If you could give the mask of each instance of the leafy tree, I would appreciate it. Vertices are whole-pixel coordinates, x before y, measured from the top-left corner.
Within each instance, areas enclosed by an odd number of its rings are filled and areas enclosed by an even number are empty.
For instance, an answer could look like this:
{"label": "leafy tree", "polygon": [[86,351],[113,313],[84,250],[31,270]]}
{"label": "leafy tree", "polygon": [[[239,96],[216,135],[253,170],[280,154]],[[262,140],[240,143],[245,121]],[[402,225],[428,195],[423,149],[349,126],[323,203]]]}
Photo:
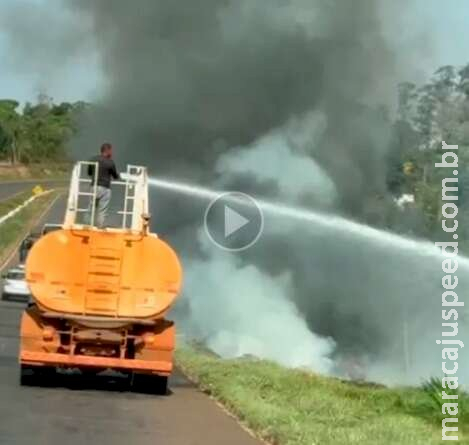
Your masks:
{"label": "leafy tree", "polygon": [[0,146],[2,151],[6,153],[11,160],[12,163],[16,163],[19,158],[19,141],[22,131],[22,121],[21,117],[16,111],[20,103],[14,100],[5,99],[0,101],[0,125],[2,136],[3,144]]}
{"label": "leafy tree", "polygon": [[49,161],[61,161],[67,158],[66,144],[76,131],[75,121],[78,115],[86,109],[87,104],[83,102],[72,103],[64,102],[55,105],[48,97],[40,97],[36,104],[26,103],[22,111],[18,112],[19,104],[13,100],[0,100],[0,158],[9,159],[13,164],[17,162],[30,163]]}
{"label": "leafy tree", "polygon": [[[441,142],[459,145],[458,155],[460,162],[459,189],[469,189],[462,184],[469,183],[469,170],[464,166],[469,165],[469,64],[459,69],[452,66],[444,66],[438,69],[429,81],[419,86],[409,83],[402,83],[398,89],[398,108],[394,127],[391,151],[393,155],[388,174],[388,183],[393,193],[414,193],[417,207],[424,217],[425,235],[432,237],[437,233],[441,238],[441,182],[446,172],[442,169],[435,168],[434,164],[442,159]],[[459,206],[469,205],[469,195],[461,191]],[[460,222],[468,226],[469,221]]]}

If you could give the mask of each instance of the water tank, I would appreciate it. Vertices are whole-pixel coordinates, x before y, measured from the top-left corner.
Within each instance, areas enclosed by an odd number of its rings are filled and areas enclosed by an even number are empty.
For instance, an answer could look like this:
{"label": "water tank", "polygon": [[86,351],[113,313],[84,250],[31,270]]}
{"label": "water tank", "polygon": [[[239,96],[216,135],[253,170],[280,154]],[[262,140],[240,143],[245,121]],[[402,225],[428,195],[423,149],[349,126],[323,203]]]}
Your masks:
{"label": "water tank", "polygon": [[182,278],[181,265],[176,254],[168,244],[151,234],[146,235],[111,229],[103,230],[88,229],[84,230],[57,230],[44,235],[34,245],[28,255],[26,266],[26,278],[33,296],[41,310],[69,316],[92,317],[96,318],[105,317],[116,319],[152,319],[163,317],[173,303],[180,290]]}

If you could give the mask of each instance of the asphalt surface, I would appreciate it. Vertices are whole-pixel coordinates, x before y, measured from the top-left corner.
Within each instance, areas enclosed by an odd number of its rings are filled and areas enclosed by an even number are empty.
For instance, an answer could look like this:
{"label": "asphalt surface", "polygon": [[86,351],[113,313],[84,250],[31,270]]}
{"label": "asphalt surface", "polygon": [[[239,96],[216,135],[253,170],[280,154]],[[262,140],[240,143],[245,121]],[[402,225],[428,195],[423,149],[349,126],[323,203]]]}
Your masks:
{"label": "asphalt surface", "polygon": [[[129,389],[125,379],[109,376],[87,379],[80,375],[58,375],[48,387],[20,387],[19,382],[19,371],[17,362],[19,321],[24,304],[0,301],[0,444],[11,445],[81,445],[85,443],[104,445],[255,445],[260,443],[243,430],[234,419],[224,412],[215,402],[199,391],[179,372],[174,373],[170,380],[170,393],[167,397],[133,392]],[[56,202],[45,219],[38,222],[38,229],[44,222],[57,223],[62,221],[65,199]],[[8,266],[13,266],[18,259],[13,258]]]}

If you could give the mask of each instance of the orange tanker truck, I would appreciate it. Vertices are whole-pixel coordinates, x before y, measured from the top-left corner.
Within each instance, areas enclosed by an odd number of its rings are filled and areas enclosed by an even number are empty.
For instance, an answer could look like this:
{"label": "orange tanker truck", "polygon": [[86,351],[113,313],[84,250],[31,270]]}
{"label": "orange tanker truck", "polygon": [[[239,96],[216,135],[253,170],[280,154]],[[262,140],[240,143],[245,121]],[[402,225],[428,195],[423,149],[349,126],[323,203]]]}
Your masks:
{"label": "orange tanker truck", "polygon": [[57,368],[78,369],[86,373],[114,370],[129,374],[135,384],[151,385],[156,392],[166,393],[168,377],[173,370],[173,353],[175,345],[175,324],[165,318],[181,287],[182,273],[178,257],[170,246],[149,231],[147,169],[128,165],[125,179],[114,185],[123,186],[123,208],[119,213],[119,227],[99,229],[93,225],[96,200],[96,179],[85,178],[89,163],[79,162],[73,171],[63,228],[44,234],[31,248],[26,261],[26,277],[34,302],[24,310],[21,321],[20,348],[21,384],[32,384],[37,378],[56,373]]}

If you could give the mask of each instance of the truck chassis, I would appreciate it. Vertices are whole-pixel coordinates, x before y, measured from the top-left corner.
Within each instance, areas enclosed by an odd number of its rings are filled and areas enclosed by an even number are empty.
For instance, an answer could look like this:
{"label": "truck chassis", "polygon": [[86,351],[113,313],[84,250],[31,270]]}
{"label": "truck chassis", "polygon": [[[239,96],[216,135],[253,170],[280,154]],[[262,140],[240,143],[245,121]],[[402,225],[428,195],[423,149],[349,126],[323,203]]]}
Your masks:
{"label": "truck chassis", "polygon": [[175,339],[175,330],[174,323],[165,319],[149,320],[145,323],[140,320],[114,320],[109,317],[95,317],[92,324],[100,323],[102,328],[86,327],[86,318],[81,321],[79,316],[63,315],[55,313],[50,314],[39,309],[34,303],[24,311],[21,322],[20,375],[20,384],[25,385],[38,384],[41,378],[50,378],[55,372],[56,368],[69,369],[77,369],[85,373],[97,373],[107,370],[122,372],[130,375],[132,383],[138,387],[140,383],[150,391],[166,395],[168,378],[173,368],[173,355]]}

